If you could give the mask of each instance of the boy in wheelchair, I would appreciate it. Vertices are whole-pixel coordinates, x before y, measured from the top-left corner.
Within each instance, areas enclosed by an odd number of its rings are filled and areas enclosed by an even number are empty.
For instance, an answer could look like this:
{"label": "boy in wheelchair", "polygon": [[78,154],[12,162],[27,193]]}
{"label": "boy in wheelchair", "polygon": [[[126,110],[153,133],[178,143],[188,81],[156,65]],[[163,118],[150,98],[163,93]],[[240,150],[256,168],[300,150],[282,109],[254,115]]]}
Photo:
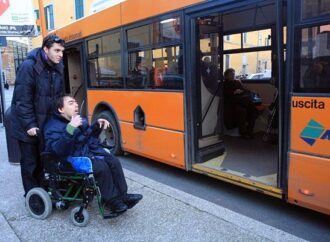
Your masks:
{"label": "boy in wheelchair", "polygon": [[[71,214],[71,218],[75,225],[81,226],[85,226],[85,217],[88,217],[86,208],[96,194],[100,210],[104,218],[109,218],[117,216],[136,205],[142,198],[142,194],[127,194],[127,185],[120,161],[114,156],[105,150],[99,142],[98,137],[101,131],[109,127],[109,122],[104,119],[98,119],[93,125],[89,126],[86,120],[81,118],[78,112],[79,108],[75,99],[70,96],[64,96],[59,98],[56,104],[56,111],[53,117],[46,124],[44,130],[44,144],[45,148],[42,157],[45,168],[45,176],[52,199],[58,208],[67,208],[67,201],[82,200],[82,205],[73,210]],[[26,196],[27,208],[34,217],[42,219],[46,218],[50,213],[45,215],[41,212],[41,218],[38,214],[38,209],[33,209],[33,204],[39,199],[44,200],[44,206],[51,203],[49,196],[42,188],[34,188]],[[105,216],[105,210],[110,212]]]}

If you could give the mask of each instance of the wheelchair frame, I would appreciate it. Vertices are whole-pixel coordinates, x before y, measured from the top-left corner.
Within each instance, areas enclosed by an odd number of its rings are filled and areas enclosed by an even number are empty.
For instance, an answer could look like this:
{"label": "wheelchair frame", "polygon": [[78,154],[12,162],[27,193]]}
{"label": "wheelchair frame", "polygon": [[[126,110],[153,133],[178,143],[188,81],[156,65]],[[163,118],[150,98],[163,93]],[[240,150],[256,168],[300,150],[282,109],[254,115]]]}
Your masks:
{"label": "wheelchair frame", "polygon": [[64,210],[68,209],[69,203],[78,201],[82,204],[72,209],[70,218],[74,225],[82,227],[87,225],[89,221],[89,214],[87,210],[89,203],[93,201],[95,194],[97,199],[98,207],[100,215],[105,219],[116,217],[117,213],[111,213],[107,214],[104,206],[102,202],[101,194],[94,177],[92,173],[87,174],[75,172],[69,162],[61,160],[57,157],[51,154],[43,153],[41,159],[44,165],[44,175],[43,188],[39,187],[31,189],[26,196],[26,207],[31,216],[38,219],[46,219],[51,213],[53,208]]}

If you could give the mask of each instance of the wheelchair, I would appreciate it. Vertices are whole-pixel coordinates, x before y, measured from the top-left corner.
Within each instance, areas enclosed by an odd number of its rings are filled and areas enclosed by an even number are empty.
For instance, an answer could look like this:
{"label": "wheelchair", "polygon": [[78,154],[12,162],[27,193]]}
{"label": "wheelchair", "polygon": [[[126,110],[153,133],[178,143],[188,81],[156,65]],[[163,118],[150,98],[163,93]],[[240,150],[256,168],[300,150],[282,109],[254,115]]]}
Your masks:
{"label": "wheelchair", "polygon": [[101,193],[94,178],[93,173],[80,173],[76,171],[68,161],[60,159],[52,154],[46,153],[41,153],[41,160],[44,166],[44,174],[42,183],[42,187],[37,187],[32,189],[27,193],[25,201],[27,209],[31,216],[37,219],[46,219],[51,214],[53,209],[64,210],[68,209],[70,203],[80,203],[80,205],[75,207],[71,210],[70,219],[74,225],[81,227],[86,226],[90,220],[90,216],[87,208],[96,195],[100,215],[105,219],[116,217],[111,213],[106,213],[106,209],[102,203]]}

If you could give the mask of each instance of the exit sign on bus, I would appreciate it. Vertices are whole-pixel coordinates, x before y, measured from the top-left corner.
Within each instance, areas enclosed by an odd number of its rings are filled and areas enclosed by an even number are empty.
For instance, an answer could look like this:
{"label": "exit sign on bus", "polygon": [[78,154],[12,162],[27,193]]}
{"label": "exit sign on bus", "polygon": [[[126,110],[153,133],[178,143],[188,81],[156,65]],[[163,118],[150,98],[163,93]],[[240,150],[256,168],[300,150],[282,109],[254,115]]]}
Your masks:
{"label": "exit sign on bus", "polygon": [[0,17],[9,7],[9,0],[0,0]]}

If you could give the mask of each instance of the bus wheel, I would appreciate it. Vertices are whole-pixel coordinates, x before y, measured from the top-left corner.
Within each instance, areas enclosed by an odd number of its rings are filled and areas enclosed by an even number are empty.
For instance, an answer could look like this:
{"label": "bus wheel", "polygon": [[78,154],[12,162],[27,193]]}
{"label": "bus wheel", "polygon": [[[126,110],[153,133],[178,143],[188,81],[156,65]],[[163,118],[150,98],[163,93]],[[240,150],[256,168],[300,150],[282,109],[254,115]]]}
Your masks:
{"label": "bus wheel", "polygon": [[107,130],[103,130],[99,136],[99,140],[103,147],[109,149],[112,154],[117,155],[121,155],[122,153],[121,145],[120,140],[120,135],[118,126],[117,122],[114,117],[110,112],[104,111],[106,112],[101,112],[96,119],[103,118],[110,122],[110,126]]}

